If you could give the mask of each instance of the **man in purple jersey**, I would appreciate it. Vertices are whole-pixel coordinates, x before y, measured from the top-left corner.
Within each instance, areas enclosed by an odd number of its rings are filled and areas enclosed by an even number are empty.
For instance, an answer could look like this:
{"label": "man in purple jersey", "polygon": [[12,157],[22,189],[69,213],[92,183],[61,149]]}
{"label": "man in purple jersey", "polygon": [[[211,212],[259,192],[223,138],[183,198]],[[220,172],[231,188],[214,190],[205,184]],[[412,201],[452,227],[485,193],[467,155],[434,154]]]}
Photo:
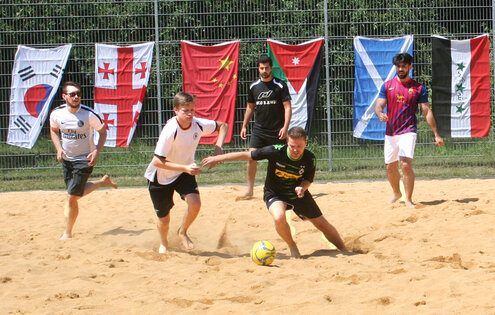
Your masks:
{"label": "man in purple jersey", "polygon": [[[400,189],[400,174],[398,170],[398,160],[400,162],[403,173],[403,181],[405,193],[406,205],[410,207],[415,207],[412,199],[415,177],[412,166],[417,133],[417,126],[416,111],[419,103],[426,120],[434,134],[436,146],[443,146],[443,139],[438,133],[435,120],[428,99],[428,93],[425,87],[412,79],[409,75],[413,60],[412,56],[406,53],[400,53],[393,58],[393,63],[396,67],[397,77],[385,82],[382,86],[376,103],[375,112],[380,120],[387,123],[384,147],[384,156],[387,167],[388,178],[394,194],[389,203],[394,203],[402,197]],[[387,113],[382,112],[387,106]]]}

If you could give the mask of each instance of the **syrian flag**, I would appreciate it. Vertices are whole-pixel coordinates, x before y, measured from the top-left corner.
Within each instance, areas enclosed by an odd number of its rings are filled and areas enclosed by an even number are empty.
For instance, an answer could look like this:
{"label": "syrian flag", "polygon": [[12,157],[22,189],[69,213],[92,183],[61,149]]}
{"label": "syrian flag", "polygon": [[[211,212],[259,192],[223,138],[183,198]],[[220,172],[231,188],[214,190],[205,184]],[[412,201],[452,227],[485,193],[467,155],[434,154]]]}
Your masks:
{"label": "syrian flag", "polygon": [[[151,69],[154,42],[140,44],[124,47],[96,43],[95,74],[95,106],[95,111],[103,118],[107,131],[106,147],[128,147],[132,139],[143,104]],[[95,132],[95,142],[99,134]]]}
{"label": "syrian flag", "polygon": [[[196,95],[196,116],[212,120],[226,122],[229,129],[224,143],[230,143],[232,139],[237,91],[239,56],[239,41],[231,41],[209,46],[202,45],[188,41],[183,40],[181,43],[182,63],[183,85],[183,91]],[[211,134],[202,136],[199,144],[215,144],[217,137],[217,132]]]}
{"label": "syrian flag", "polygon": [[319,38],[296,45],[290,45],[276,40],[268,39],[268,56],[272,58],[273,64],[272,75],[286,82],[291,96],[292,112],[292,116],[289,128],[297,126],[304,127],[309,138],[312,120],[317,100],[317,93],[319,84],[322,55],[322,50],[323,38]]}
{"label": "syrian flag", "polygon": [[437,36],[432,36],[432,95],[433,111],[439,132],[442,137],[483,137],[488,136],[490,128],[490,74],[489,41],[488,33],[474,38],[466,40],[449,40],[443,37]]}
{"label": "syrian flag", "polygon": [[[354,102],[353,115],[353,137],[372,140],[385,140],[386,123],[379,120],[375,113],[375,105],[382,85],[387,81],[395,77],[396,73],[396,68],[393,64],[393,57],[399,53],[408,53],[413,56],[413,36],[409,35],[403,37],[387,39],[380,39],[368,38],[359,36],[354,38],[355,68]],[[412,78],[412,70],[410,74]]]}
{"label": "syrian flag", "polygon": [[19,45],[15,57],[13,69],[10,102],[10,108],[9,127],[7,139],[8,144],[31,149],[34,145],[41,131],[41,129],[47,117],[53,99],[57,92],[70,52],[72,46],[71,44],[49,49],[37,49]]}

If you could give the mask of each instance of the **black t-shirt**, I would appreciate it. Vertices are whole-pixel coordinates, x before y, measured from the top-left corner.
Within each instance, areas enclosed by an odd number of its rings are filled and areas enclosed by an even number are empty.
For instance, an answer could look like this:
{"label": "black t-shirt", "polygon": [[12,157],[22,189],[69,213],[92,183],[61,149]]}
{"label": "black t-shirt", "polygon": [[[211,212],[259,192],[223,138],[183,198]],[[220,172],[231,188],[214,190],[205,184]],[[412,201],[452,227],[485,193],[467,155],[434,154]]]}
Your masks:
{"label": "black t-shirt", "polygon": [[264,189],[275,193],[277,196],[291,200],[298,199],[294,189],[304,180],[313,182],[316,164],[316,160],[313,153],[306,149],[303,154],[297,161],[290,158],[287,145],[271,145],[255,150],[251,152],[252,159],[257,160],[268,159],[267,175]]}
{"label": "black t-shirt", "polygon": [[280,130],[284,124],[285,115],[283,103],[285,101],[290,101],[291,97],[286,83],[279,79],[274,77],[273,79],[267,82],[264,82],[260,79],[252,83],[248,93],[248,103],[255,103],[255,111],[254,115],[255,119],[254,128],[259,129],[265,129],[275,131]]}

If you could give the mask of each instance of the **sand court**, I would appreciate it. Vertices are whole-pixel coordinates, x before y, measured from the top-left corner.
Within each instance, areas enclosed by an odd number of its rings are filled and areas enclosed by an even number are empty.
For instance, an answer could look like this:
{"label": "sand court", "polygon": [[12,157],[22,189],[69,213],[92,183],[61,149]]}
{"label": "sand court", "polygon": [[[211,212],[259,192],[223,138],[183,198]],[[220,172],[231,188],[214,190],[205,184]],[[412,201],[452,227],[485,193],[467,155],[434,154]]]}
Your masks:
{"label": "sand court", "polygon": [[[172,211],[169,253],[162,255],[157,253],[159,244],[155,216],[146,187],[98,190],[80,200],[80,213],[74,229],[74,238],[66,241],[58,240],[64,228],[63,207],[66,196],[64,191],[35,191],[0,193],[0,294],[2,313],[49,314],[107,314],[113,312],[148,314],[162,312],[178,312],[189,314],[208,312],[252,314],[271,312],[283,313],[428,314],[451,313],[464,314],[495,313],[495,194],[495,179],[463,179],[425,180],[417,179],[414,193],[415,209],[405,207],[403,203],[387,204],[391,191],[387,181],[365,181],[314,183],[310,189],[325,216],[337,229],[352,252],[342,253],[330,247],[311,223],[300,220],[295,214],[291,215],[291,226],[303,258],[299,260],[289,259],[288,247],[276,234],[272,220],[262,200],[262,186],[256,185],[254,199],[235,201],[246,188],[242,185],[200,185],[203,208],[188,232],[196,248],[187,252],[174,232],[179,227],[186,204],[175,194],[175,206]],[[258,240],[270,240],[279,252],[271,267],[256,266],[249,258],[251,245]]]}

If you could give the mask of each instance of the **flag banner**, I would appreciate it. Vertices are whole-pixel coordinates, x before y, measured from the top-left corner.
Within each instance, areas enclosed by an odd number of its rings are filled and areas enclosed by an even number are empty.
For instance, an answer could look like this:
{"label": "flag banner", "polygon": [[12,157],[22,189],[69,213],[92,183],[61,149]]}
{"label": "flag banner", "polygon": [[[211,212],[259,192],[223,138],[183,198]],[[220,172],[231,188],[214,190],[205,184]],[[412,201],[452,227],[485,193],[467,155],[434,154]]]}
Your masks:
{"label": "flag banner", "polygon": [[31,149],[34,145],[41,131],[43,125],[47,117],[53,99],[57,92],[70,52],[72,46],[71,44],[49,49],[37,49],[19,45],[16,53],[13,67],[10,103],[10,108],[9,127],[7,139],[8,144]]}
{"label": "flag banner", "polygon": [[[154,42],[140,44],[124,47],[96,43],[94,103],[94,109],[104,121],[107,131],[106,147],[128,147],[132,139],[142,107],[151,70]],[[95,133],[95,142],[99,134]]]}
{"label": "flag banner", "polygon": [[488,33],[468,40],[449,40],[443,37],[437,36],[432,36],[432,105],[438,131],[442,137],[483,137],[488,136],[490,128],[490,73],[489,40]]}
{"label": "flag banner", "polygon": [[311,127],[315,106],[316,107],[322,57],[322,51],[323,37],[312,40],[295,45],[289,45],[285,43],[271,39],[267,39],[268,56],[272,58],[273,64],[273,76],[278,78],[286,82],[291,96],[292,116],[289,128],[297,126],[304,128],[309,138]]}
{"label": "flag banner", "polygon": [[[230,143],[232,139],[237,91],[239,56],[239,41],[231,41],[209,46],[202,45],[188,41],[182,40],[181,45],[183,84],[183,91],[196,95],[196,104],[195,111],[197,117],[224,122],[228,123],[228,132],[224,143]],[[215,144],[218,132],[214,132],[213,134],[205,135],[200,140],[199,144]]]}
{"label": "flag banner", "polygon": [[377,39],[358,36],[354,37],[355,69],[354,101],[353,114],[353,136],[357,138],[372,140],[384,140],[386,127],[386,123],[379,120],[375,113],[375,107],[381,87],[385,81],[392,79],[396,74],[396,69],[392,61],[393,57],[399,53],[408,53],[413,56],[413,35],[409,35],[401,37],[388,39]]}

